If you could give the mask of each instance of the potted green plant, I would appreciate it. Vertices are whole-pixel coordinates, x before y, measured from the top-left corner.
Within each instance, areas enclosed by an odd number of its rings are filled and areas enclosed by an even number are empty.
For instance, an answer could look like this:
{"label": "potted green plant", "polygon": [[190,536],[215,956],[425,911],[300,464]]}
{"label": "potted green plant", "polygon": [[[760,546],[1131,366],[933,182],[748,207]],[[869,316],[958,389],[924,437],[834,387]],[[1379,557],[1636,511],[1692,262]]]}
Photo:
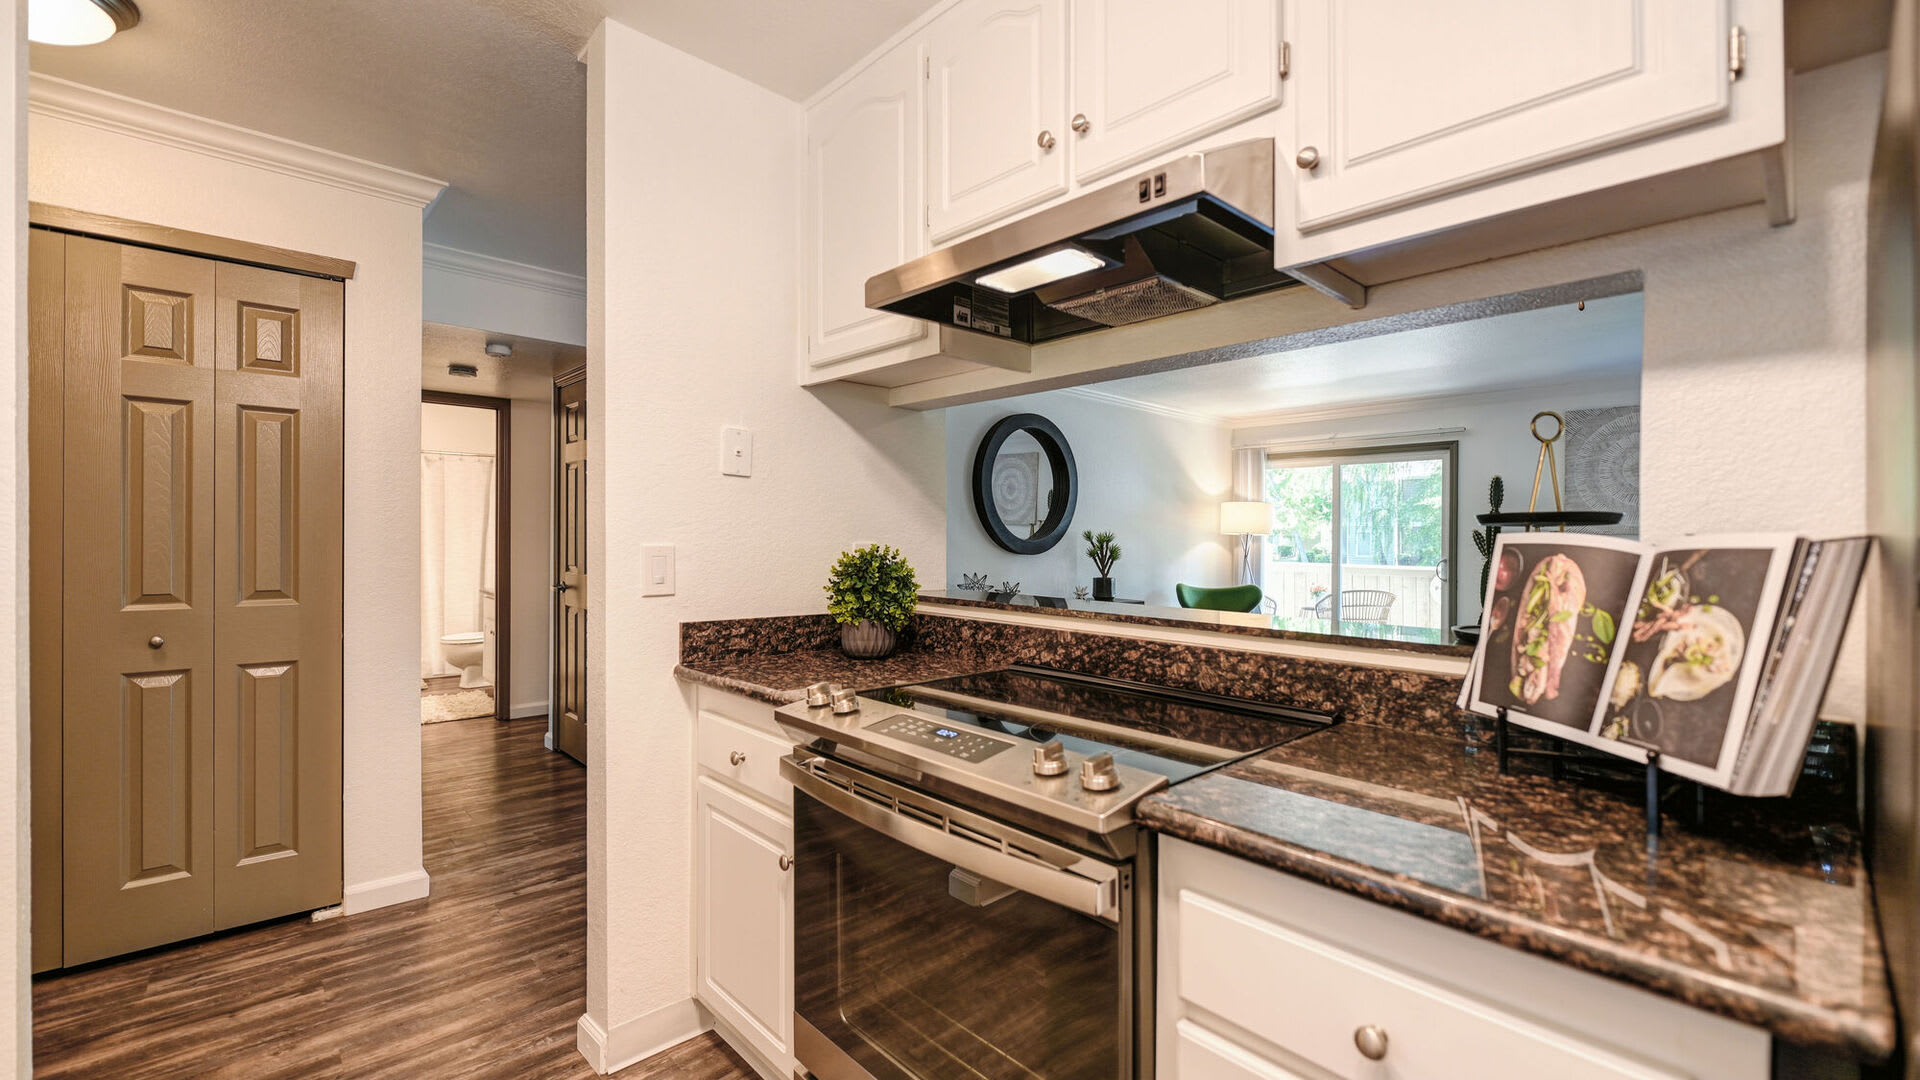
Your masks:
{"label": "potted green plant", "polygon": [[1086,555],[1094,564],[1097,573],[1092,582],[1092,596],[1095,601],[1111,601],[1113,597],[1112,567],[1121,557],[1121,548],[1115,541],[1115,534],[1105,530],[1096,535],[1092,530],[1085,530],[1082,535],[1088,545]]}
{"label": "potted green plant", "polygon": [[877,544],[842,553],[832,568],[825,589],[829,596],[829,610],[841,631],[841,647],[848,656],[860,659],[876,659],[890,655],[898,645],[900,632],[906,628],[917,605],[918,582],[913,570],[898,550]]}

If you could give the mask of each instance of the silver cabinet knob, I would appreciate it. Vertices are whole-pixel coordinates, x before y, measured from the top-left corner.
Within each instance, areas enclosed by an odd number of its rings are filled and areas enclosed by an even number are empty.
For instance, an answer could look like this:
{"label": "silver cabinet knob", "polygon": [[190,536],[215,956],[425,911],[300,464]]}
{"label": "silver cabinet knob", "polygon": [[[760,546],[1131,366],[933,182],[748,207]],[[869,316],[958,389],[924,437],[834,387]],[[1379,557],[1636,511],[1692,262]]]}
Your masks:
{"label": "silver cabinet knob", "polygon": [[1300,149],[1296,156],[1296,165],[1301,169],[1310,171],[1316,168],[1320,161],[1320,155],[1316,148],[1311,146],[1307,146]]}
{"label": "silver cabinet knob", "polygon": [[835,715],[847,715],[859,712],[856,691],[851,688],[835,687],[830,693],[832,710]]}
{"label": "silver cabinet knob", "polygon": [[1360,1053],[1369,1060],[1378,1061],[1384,1059],[1388,1050],[1388,1036],[1384,1029],[1375,1025],[1366,1025],[1356,1029],[1354,1033],[1354,1042]]}
{"label": "silver cabinet knob", "polygon": [[795,863],[791,855],[781,854],[778,859],[779,868],[783,871],[790,871]]}
{"label": "silver cabinet knob", "polygon": [[829,705],[832,699],[831,695],[836,688],[833,683],[821,681],[813,683],[806,687],[806,704],[812,707],[819,707]]}
{"label": "silver cabinet knob", "polygon": [[729,760],[730,764],[737,767],[741,765],[746,761],[747,755],[743,752],[736,750],[729,753]]}
{"label": "silver cabinet knob", "polygon": [[1083,135],[1089,131],[1091,126],[1089,118],[1083,113],[1076,113],[1071,122],[1071,127],[1074,132]]}
{"label": "silver cabinet knob", "polygon": [[1104,792],[1117,788],[1120,784],[1113,756],[1110,752],[1103,752],[1082,760],[1080,774],[1080,783],[1082,788],[1089,791]]}
{"label": "silver cabinet knob", "polygon": [[161,636],[155,635],[150,637],[147,643],[151,649],[161,649],[165,644],[165,639]]}
{"label": "silver cabinet knob", "polygon": [[1037,136],[1037,143],[1040,148],[1046,151],[1053,149],[1056,144],[1055,136],[1048,130],[1044,130]]}
{"label": "silver cabinet knob", "polygon": [[1056,739],[1035,748],[1033,752],[1032,772],[1041,776],[1058,776],[1067,770],[1063,744]]}

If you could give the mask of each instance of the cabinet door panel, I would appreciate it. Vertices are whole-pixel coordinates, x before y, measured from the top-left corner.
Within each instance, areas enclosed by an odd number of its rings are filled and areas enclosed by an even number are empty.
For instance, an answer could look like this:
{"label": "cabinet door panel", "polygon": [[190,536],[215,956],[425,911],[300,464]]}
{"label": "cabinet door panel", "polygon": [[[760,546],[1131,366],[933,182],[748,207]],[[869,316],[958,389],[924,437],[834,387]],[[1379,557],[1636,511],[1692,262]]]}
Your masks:
{"label": "cabinet door panel", "polygon": [[[1035,204],[1067,190],[1067,157],[1071,133],[1066,112],[1065,0],[966,0],[942,16],[929,30],[928,157],[930,239],[937,243]],[[1042,132],[1051,137],[1052,146],[1043,146]]]}
{"label": "cabinet door panel", "polygon": [[776,1066],[790,1067],[792,1056],[792,874],[781,862],[792,854],[792,822],[703,777],[697,780],[696,817],[698,933],[697,952],[699,994],[704,1003],[724,1018]]}
{"label": "cabinet door panel", "polygon": [[1185,0],[1174,18],[1165,4],[1149,0],[1073,0],[1073,112],[1087,117],[1087,132],[1073,136],[1076,179],[1085,182],[1178,147],[1277,105],[1280,99],[1278,3],[1274,0]]}
{"label": "cabinet door panel", "polygon": [[924,48],[905,45],[888,53],[811,110],[808,115],[804,277],[807,290],[808,360],[813,367],[921,338],[927,333],[927,323],[869,309],[865,303],[865,281],[924,252]]}
{"label": "cabinet door panel", "polygon": [[64,433],[63,764],[64,964],[72,965],[212,931],[214,927],[214,574],[215,263],[75,236],[67,241]]}
{"label": "cabinet door panel", "polygon": [[1725,115],[1729,107],[1727,0],[1468,0],[1442,5],[1409,5],[1386,0],[1299,0],[1299,34],[1293,50],[1299,147],[1317,151],[1318,166],[1294,171],[1300,229],[1318,228],[1585,155]]}
{"label": "cabinet door panel", "polygon": [[216,925],[225,928],[338,903],[341,898],[341,705],[343,289],[342,283],[222,263],[218,278],[216,543],[216,828],[219,856]]}

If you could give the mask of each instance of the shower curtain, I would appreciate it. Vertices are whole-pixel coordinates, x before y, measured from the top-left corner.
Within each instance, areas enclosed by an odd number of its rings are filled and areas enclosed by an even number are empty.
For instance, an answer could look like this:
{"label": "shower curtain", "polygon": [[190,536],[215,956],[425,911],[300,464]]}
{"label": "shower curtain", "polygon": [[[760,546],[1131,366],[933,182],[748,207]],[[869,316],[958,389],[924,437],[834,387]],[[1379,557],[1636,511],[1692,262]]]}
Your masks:
{"label": "shower curtain", "polygon": [[491,588],[494,577],[494,458],[490,455],[424,452],[421,456],[422,480],[422,563],[423,567],[421,661],[422,676],[457,673],[443,662],[439,638],[448,634],[482,630],[482,591]]}

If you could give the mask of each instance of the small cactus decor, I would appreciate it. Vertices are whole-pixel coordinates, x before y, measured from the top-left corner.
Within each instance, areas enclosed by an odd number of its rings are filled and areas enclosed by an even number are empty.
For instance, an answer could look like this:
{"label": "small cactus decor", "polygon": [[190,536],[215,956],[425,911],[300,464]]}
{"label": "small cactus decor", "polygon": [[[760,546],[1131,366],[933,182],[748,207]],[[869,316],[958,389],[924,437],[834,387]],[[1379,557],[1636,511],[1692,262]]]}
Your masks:
{"label": "small cactus decor", "polygon": [[[1488,525],[1483,529],[1477,529],[1472,532],[1473,543],[1484,559],[1479,584],[1481,597],[1485,598],[1496,540],[1501,528],[1495,525]],[[1499,514],[1504,498],[1504,482],[1502,476],[1494,475],[1489,483],[1489,496],[1490,512]]]}

